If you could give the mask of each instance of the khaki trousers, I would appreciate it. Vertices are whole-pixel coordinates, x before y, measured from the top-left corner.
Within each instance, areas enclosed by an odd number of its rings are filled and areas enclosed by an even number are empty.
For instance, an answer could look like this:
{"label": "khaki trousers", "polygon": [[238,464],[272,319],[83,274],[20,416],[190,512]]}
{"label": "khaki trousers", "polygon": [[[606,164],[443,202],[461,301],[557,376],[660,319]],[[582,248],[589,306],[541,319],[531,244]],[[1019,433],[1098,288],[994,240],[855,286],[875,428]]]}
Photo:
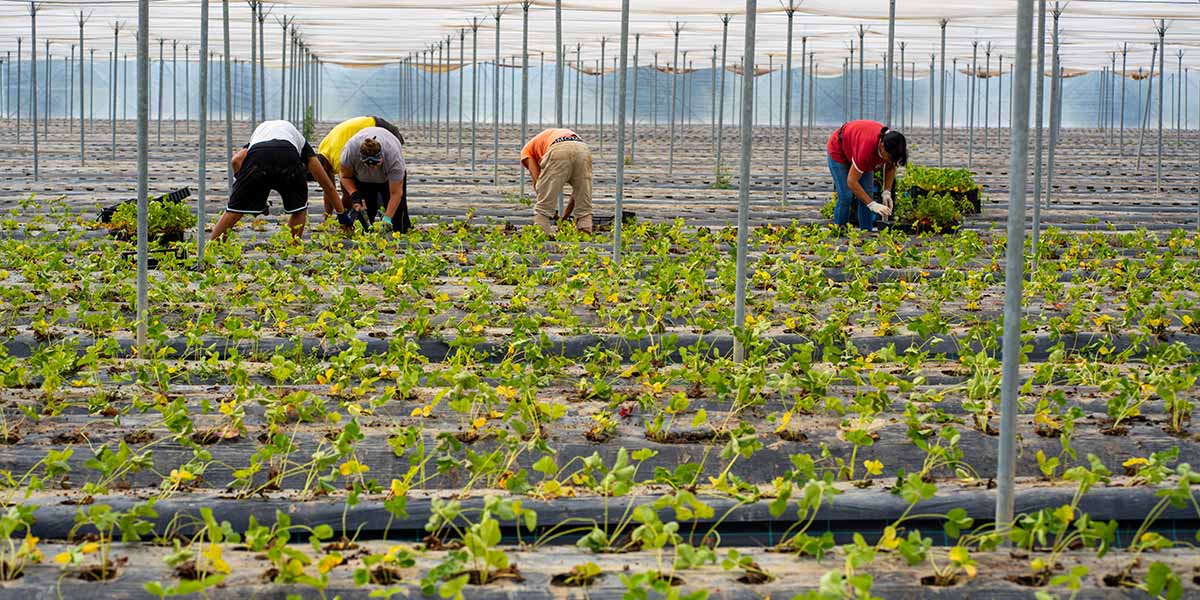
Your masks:
{"label": "khaki trousers", "polygon": [[579,141],[563,141],[550,146],[540,165],[541,171],[536,190],[535,221],[545,232],[550,233],[550,223],[556,212],[557,198],[565,186],[569,184],[572,190],[567,210],[574,218],[576,227],[581,230],[590,232],[592,228],[592,155],[587,145]]}

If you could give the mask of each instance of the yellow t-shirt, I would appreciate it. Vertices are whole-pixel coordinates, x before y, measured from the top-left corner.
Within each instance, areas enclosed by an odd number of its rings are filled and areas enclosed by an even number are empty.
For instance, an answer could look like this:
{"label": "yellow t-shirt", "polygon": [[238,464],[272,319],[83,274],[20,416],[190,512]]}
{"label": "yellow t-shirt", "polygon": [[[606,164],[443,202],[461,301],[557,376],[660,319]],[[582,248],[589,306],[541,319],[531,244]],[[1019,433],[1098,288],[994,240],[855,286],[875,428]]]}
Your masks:
{"label": "yellow t-shirt", "polygon": [[340,173],[340,161],[343,150],[346,144],[352,137],[365,128],[377,126],[374,117],[364,116],[354,118],[344,121],[333,128],[323,139],[318,148],[317,153],[325,157],[332,165],[335,175]]}

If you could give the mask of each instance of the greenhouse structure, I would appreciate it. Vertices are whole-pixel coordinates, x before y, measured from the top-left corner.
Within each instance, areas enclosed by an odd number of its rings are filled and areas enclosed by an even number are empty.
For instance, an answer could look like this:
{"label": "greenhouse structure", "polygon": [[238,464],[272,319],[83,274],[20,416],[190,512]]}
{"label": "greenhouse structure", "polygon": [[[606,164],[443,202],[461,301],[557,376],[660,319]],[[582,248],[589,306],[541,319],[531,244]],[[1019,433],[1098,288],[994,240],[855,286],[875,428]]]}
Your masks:
{"label": "greenhouse structure", "polygon": [[0,598],[620,598],[625,599],[1200,598],[1200,4],[1192,0],[566,0],[4,0],[0,10],[0,212]]}

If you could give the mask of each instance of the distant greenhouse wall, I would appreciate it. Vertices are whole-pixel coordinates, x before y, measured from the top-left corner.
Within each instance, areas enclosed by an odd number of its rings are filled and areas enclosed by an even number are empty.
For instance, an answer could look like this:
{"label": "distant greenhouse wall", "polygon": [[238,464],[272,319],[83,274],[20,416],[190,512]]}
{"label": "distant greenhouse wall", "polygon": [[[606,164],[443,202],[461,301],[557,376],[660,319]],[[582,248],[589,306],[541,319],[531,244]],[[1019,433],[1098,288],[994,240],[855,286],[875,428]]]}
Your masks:
{"label": "distant greenhouse wall", "polygon": [[[404,95],[414,103],[399,106],[399,67],[352,68],[326,64],[323,74],[322,118],[330,121],[367,113],[401,120],[401,111],[430,109],[430,98],[439,100],[442,120],[446,119],[446,79],[429,97],[429,77],[440,77],[424,71],[407,71],[407,81],[418,83]],[[567,125],[597,123],[602,112],[605,124],[614,122],[617,76],[611,71],[604,76],[604,108],[599,105],[600,77],[567,69],[564,107]],[[713,121],[714,72],[709,68],[698,69],[677,78],[677,116],[687,124],[707,124]],[[672,76],[649,67],[638,68],[638,99],[636,112],[639,123],[668,123],[671,108]],[[1068,127],[1094,127],[1097,123],[1100,73],[1064,79],[1063,123]],[[478,120],[492,121],[495,68],[489,64],[449,72],[450,118],[457,121],[459,77],[464,77],[464,119],[471,120],[471,82],[478,73]],[[197,64],[178,62],[177,101],[172,94],[173,66],[169,60],[164,67],[163,119],[196,117],[199,98]],[[816,78],[816,123],[827,127],[858,116],[857,93],[848,104],[842,76]],[[553,121],[554,65],[542,68],[534,58],[529,72],[529,123]],[[782,125],[784,72],[780,69],[756,79],[756,125]],[[929,124],[929,81],[919,74],[915,81],[908,80],[902,95],[898,81],[895,88],[896,112],[902,97],[911,118],[905,121],[921,128]],[[3,65],[3,114],[13,116],[20,93],[23,117],[30,115],[29,68],[25,60],[18,85],[16,64]],[[78,87],[69,100],[67,66],[60,56],[52,57],[50,116],[61,117],[78,102]],[[111,66],[107,61],[95,61],[93,86],[95,98],[85,97],[89,112],[101,121],[109,119]],[[518,123],[521,92],[519,68],[501,68],[501,121]],[[945,85],[954,105],[947,103],[946,121],[962,127],[967,123],[968,77],[958,74]],[[883,120],[882,70],[868,68],[865,74],[864,117]],[[118,62],[118,119],[132,118],[135,84],[133,63]],[[1126,80],[1125,127],[1137,128],[1144,110],[1147,81]],[[990,82],[989,124],[994,126],[1000,109],[1001,124],[1008,124],[1010,79],[1007,75]],[[250,65],[242,63],[234,71],[234,103],[240,118],[249,118]],[[725,74],[725,124],[735,124],[740,115],[740,76],[731,70]],[[1186,127],[1197,127],[1200,96],[1197,76],[1190,73],[1184,86]],[[213,118],[224,118],[223,66],[212,62],[210,108]],[[279,118],[280,71],[267,69],[266,117]],[[1165,124],[1172,128],[1176,120],[1176,74],[1168,70]],[[152,119],[158,116],[158,64],[151,65],[150,107]],[[793,84],[793,123],[799,124],[801,71],[795,70]],[[39,110],[44,115],[45,61],[39,58]],[[859,80],[856,72],[850,82],[856,92]],[[78,79],[77,63],[68,76]],[[634,83],[629,81],[628,95],[631,103]],[[1117,86],[1116,107],[1121,105]],[[984,95],[980,79],[980,103]],[[1044,91],[1049,99],[1048,81]]]}

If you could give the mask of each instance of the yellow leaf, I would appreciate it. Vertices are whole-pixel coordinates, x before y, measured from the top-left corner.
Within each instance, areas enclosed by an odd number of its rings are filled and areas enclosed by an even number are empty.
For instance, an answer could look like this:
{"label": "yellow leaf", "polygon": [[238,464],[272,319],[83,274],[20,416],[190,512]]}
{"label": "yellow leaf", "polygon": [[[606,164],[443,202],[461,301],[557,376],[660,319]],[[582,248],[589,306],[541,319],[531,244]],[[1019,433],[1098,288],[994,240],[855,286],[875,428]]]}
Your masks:
{"label": "yellow leaf", "polygon": [[286,570],[290,575],[294,576],[299,576],[303,574],[303,565],[298,559],[294,559],[289,560],[286,566]]}
{"label": "yellow leaf", "polygon": [[169,475],[169,481],[173,484],[179,484],[185,482],[195,480],[195,475],[186,470],[178,469],[173,469]]}
{"label": "yellow leaf", "polygon": [[949,552],[949,559],[956,564],[962,564],[970,560],[968,552],[964,546],[954,546]]}
{"label": "yellow leaf", "polygon": [[785,430],[790,423],[793,416],[793,412],[789,410],[782,414],[779,425],[777,426],[776,431],[777,433]]}
{"label": "yellow leaf", "polygon": [[89,542],[84,544],[80,548],[80,552],[84,554],[89,554],[97,552],[100,548],[99,543],[95,542]]}
{"label": "yellow leaf", "polygon": [[369,471],[369,467],[361,463],[355,459],[353,459],[343,463],[339,467],[339,472],[344,476],[348,476],[360,473],[365,473]]}
{"label": "yellow leaf", "polygon": [[407,490],[407,486],[397,479],[392,479],[389,488],[390,493],[392,497],[399,497],[405,495]]}
{"label": "yellow leaf", "polygon": [[487,422],[487,417],[478,417],[472,421],[472,429],[479,429],[485,426]]}
{"label": "yellow leaf", "polygon": [[898,547],[901,541],[897,538],[895,527],[889,526],[885,528],[884,533],[879,542],[879,547],[888,550],[892,550]]}
{"label": "yellow leaf", "polygon": [[203,552],[203,556],[208,560],[211,570],[216,573],[223,574],[231,574],[231,568],[229,564],[223,560],[221,546],[214,544],[209,544]]}
{"label": "yellow leaf", "polygon": [[1138,457],[1134,457],[1127,460],[1121,466],[1128,468],[1141,465],[1148,465],[1149,461],[1145,458]]}
{"label": "yellow leaf", "polygon": [[330,554],[321,559],[318,564],[318,570],[321,574],[325,574],[335,567],[342,563],[342,558],[336,554]]}
{"label": "yellow leaf", "polygon": [[517,396],[518,392],[514,387],[504,385],[496,386],[496,392],[498,396],[507,400],[512,400]]}
{"label": "yellow leaf", "polygon": [[1054,511],[1055,517],[1062,521],[1069,523],[1073,521],[1075,515],[1074,508],[1070,505],[1063,505]]}
{"label": "yellow leaf", "polygon": [[876,460],[868,460],[863,462],[863,465],[870,475],[876,476],[881,474],[883,470],[883,462]]}
{"label": "yellow leaf", "polygon": [[66,565],[72,561],[72,555],[68,552],[61,552],[55,555],[54,560],[55,564]]}

